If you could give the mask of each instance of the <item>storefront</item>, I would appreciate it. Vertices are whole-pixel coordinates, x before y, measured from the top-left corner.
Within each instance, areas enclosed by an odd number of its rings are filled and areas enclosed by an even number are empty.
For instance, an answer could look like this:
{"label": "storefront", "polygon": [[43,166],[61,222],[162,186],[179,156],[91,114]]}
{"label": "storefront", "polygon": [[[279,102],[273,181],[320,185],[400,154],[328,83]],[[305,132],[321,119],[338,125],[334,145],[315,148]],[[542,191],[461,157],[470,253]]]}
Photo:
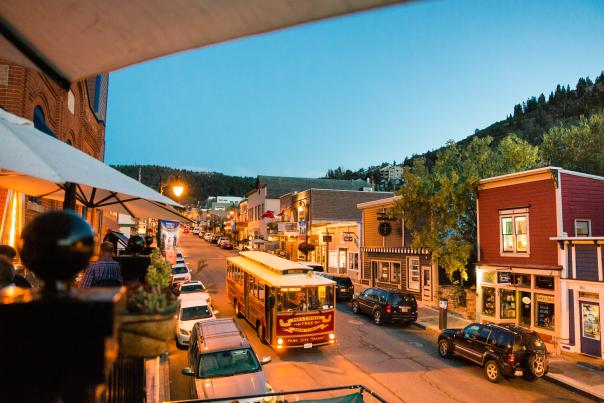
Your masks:
{"label": "storefront", "polygon": [[559,308],[559,271],[545,270],[531,270],[512,268],[500,268],[477,266],[477,290],[478,296],[477,317],[481,323],[512,323],[536,331],[547,341],[551,341],[556,335],[560,316],[558,312]]}
{"label": "storefront", "polygon": [[580,353],[599,358],[604,358],[604,341],[602,337],[601,309],[604,305],[604,285],[592,282],[576,280],[563,280],[563,284],[564,288],[568,288],[569,306],[568,325],[568,336],[562,346],[562,350],[567,351]]}

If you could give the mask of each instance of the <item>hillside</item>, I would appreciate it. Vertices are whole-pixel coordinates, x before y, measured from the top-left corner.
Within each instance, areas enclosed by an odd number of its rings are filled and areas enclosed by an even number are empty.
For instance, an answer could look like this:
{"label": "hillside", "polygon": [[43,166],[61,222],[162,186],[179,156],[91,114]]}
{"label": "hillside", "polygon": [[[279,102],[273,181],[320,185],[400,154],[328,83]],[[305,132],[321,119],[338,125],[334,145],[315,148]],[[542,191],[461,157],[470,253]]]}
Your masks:
{"label": "hillside", "polygon": [[[538,96],[532,96],[522,103],[514,106],[513,112],[504,119],[493,124],[481,130],[476,130],[473,134],[458,142],[461,146],[468,143],[475,137],[483,137],[490,136],[494,138],[493,146],[496,146],[505,135],[513,133],[533,145],[541,145],[544,133],[553,126],[571,124],[576,122],[580,116],[588,116],[604,109],[604,72],[593,81],[588,77],[579,79],[574,89],[569,86],[558,85],[547,97],[543,93]],[[365,178],[370,177],[379,183],[379,167],[387,164],[383,164],[356,171],[346,170],[340,168],[328,170],[326,177],[337,179],[344,178],[348,179]],[[418,155],[407,156],[404,160],[403,165],[410,165],[413,158],[418,157],[425,158],[429,165],[434,162],[438,149]]]}
{"label": "hillside", "polygon": [[[150,187],[159,191],[160,180],[165,187],[168,182],[179,174],[186,186],[186,190],[182,197],[182,201],[202,201],[206,200],[208,196],[225,195],[238,196],[243,196],[255,186],[255,178],[224,175],[224,174],[213,172],[198,172],[186,170],[180,170],[167,167],[151,165],[116,165],[112,167],[133,178],[138,180],[140,167],[140,172],[141,182]],[[174,197],[170,193],[169,197]]]}

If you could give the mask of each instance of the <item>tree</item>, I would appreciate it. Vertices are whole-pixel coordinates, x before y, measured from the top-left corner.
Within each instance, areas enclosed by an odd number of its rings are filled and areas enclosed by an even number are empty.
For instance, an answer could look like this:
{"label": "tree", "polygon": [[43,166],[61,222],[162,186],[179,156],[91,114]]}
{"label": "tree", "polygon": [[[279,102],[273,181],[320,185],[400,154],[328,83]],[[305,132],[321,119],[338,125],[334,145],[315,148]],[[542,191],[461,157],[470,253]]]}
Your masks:
{"label": "tree", "polygon": [[404,167],[404,181],[398,192],[402,197],[396,204],[394,210],[395,215],[404,219],[405,227],[412,233],[412,246],[417,247],[426,247],[430,249],[434,260],[445,270],[449,279],[457,283],[456,275],[462,280],[467,280],[467,265],[476,254],[476,198],[479,179],[536,167],[538,163],[538,148],[512,134],[507,136],[495,147],[490,147],[493,141],[492,137],[474,138],[465,148],[450,140],[443,149],[438,152],[434,166],[430,169],[423,158],[414,159],[412,165]]}
{"label": "tree", "polygon": [[543,142],[541,146],[541,157],[547,164],[587,173],[598,175],[604,175],[604,113],[595,114],[588,118],[581,117],[575,125],[567,126],[560,125],[552,128],[544,135]]}

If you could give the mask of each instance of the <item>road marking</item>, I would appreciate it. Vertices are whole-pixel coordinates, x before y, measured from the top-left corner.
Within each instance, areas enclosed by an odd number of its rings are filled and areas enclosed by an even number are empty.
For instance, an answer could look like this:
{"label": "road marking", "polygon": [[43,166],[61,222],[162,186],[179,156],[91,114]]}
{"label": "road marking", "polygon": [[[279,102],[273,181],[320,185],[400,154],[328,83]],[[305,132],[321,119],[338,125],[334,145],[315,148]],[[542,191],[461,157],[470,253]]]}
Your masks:
{"label": "road marking", "polygon": [[362,321],[356,320],[348,320],[348,323],[354,325],[362,325],[363,323]]}

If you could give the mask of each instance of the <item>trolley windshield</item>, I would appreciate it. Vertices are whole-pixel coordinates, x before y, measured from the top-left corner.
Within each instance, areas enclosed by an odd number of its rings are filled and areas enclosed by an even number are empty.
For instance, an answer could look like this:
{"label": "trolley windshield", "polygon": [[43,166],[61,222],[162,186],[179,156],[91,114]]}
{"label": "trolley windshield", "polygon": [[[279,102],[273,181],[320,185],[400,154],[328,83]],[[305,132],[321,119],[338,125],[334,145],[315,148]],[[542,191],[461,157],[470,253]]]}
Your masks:
{"label": "trolley windshield", "polygon": [[277,293],[277,310],[280,312],[303,312],[307,311],[331,309],[334,307],[334,292],[333,285],[324,285],[326,286],[280,288]]}

